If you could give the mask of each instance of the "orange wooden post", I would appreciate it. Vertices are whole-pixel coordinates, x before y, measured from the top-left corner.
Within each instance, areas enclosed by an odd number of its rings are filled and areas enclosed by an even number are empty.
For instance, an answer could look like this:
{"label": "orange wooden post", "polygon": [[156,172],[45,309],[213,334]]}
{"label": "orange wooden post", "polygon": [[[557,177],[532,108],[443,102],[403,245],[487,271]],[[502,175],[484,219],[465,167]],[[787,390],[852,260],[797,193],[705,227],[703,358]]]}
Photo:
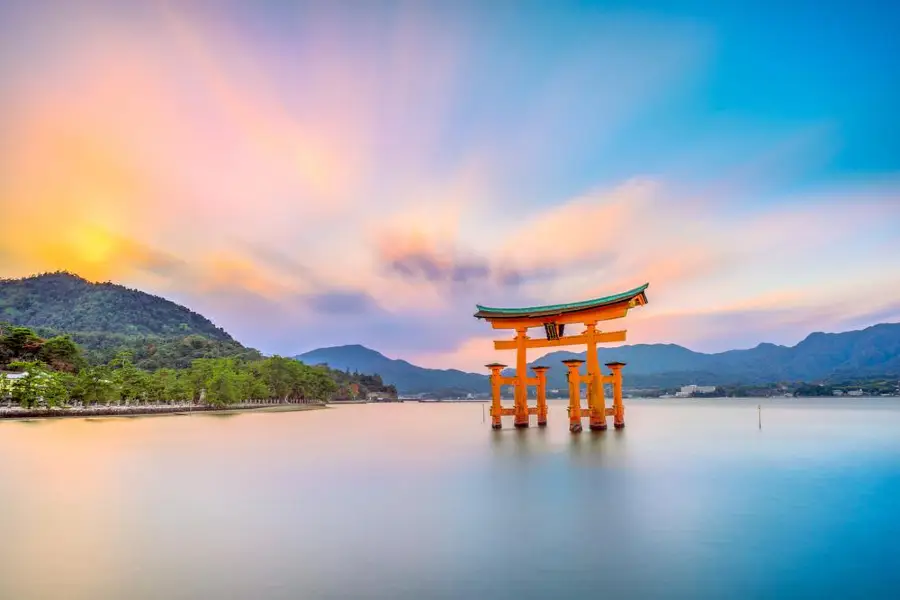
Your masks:
{"label": "orange wooden post", "polygon": [[604,388],[602,381],[602,375],[597,355],[596,322],[587,322],[585,333],[588,337],[586,354],[588,375],[590,380],[588,390],[588,405],[590,413],[590,430],[607,430]]}
{"label": "orange wooden post", "polygon": [[614,381],[613,385],[614,391],[614,398],[613,402],[614,410],[614,428],[619,429],[624,428],[625,424],[624,417],[624,405],[622,395],[622,368],[626,364],[619,362],[613,362],[605,364],[612,372]]}
{"label": "orange wooden post", "polygon": [[517,334],[515,339],[517,355],[516,372],[515,403],[514,427],[518,428],[525,428],[529,427],[529,417],[527,401],[527,357],[526,342],[528,338],[526,334],[527,328],[521,327],[516,329]]}
{"label": "orange wooden post", "polygon": [[547,425],[547,419],[548,409],[546,397],[546,372],[549,367],[543,366],[532,367],[537,379],[537,423],[539,427],[543,427]]}
{"label": "orange wooden post", "polygon": [[502,425],[501,418],[502,414],[501,395],[501,371],[507,366],[499,363],[492,363],[485,366],[491,370],[490,380],[492,395],[492,402],[490,411],[492,427],[494,429],[501,429]]}
{"label": "orange wooden post", "polygon": [[582,432],[580,398],[580,380],[579,367],[585,362],[577,358],[563,361],[568,369],[567,373],[569,390],[569,427],[571,432],[576,433]]}

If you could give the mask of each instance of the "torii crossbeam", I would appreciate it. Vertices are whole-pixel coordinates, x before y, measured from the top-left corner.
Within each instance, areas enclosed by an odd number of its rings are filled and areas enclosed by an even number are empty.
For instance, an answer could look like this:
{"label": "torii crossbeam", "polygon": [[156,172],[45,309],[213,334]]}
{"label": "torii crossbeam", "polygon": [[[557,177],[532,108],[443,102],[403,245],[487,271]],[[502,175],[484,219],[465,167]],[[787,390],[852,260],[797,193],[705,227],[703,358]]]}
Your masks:
{"label": "torii crossbeam", "polygon": [[[501,371],[507,366],[496,362],[485,366],[491,370],[492,400],[491,412],[493,429],[501,429],[501,416],[514,416],[515,427],[529,427],[529,415],[536,414],[539,427],[547,424],[546,384],[546,367],[534,367],[535,377],[527,377],[527,349],[585,345],[587,349],[587,374],[579,374],[581,360],[563,361],[568,369],[570,431],[577,432],[582,430],[581,416],[589,416],[591,430],[607,429],[606,416],[613,416],[615,428],[624,427],[624,407],[622,401],[622,362],[606,363],[611,371],[610,375],[602,375],[597,355],[597,344],[626,341],[626,331],[601,331],[597,329],[598,322],[624,318],[630,309],[647,304],[646,291],[650,284],[645,285],[619,294],[576,303],[520,308],[495,308],[478,305],[475,317],[489,321],[494,329],[512,329],[517,333],[513,340],[494,341],[495,350],[516,350],[516,373],[514,377],[504,377]],[[502,385],[513,385],[515,389],[515,404],[513,409],[502,408],[500,394]],[[614,384],[614,406],[607,410],[603,388],[604,383]],[[581,334],[564,336],[565,325],[579,323],[586,327]],[[537,406],[529,407],[527,403],[527,385],[536,385]],[[583,412],[580,403],[580,383],[587,384],[588,410]],[[546,333],[546,338],[528,338],[527,329],[541,327]]]}

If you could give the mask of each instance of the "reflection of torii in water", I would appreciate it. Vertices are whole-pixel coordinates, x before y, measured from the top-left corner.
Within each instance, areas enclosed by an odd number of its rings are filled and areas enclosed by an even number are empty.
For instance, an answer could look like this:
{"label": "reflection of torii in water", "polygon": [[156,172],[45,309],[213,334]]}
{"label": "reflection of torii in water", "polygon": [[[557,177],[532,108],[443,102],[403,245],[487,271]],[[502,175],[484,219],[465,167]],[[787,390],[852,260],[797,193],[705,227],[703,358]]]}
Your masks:
{"label": "reflection of torii in water", "polygon": [[[494,308],[477,305],[476,318],[488,320],[494,329],[511,329],[517,331],[514,340],[494,341],[495,350],[517,350],[515,377],[503,377],[502,372],[506,365],[495,363],[487,365],[491,372],[492,398],[491,414],[493,429],[501,429],[501,416],[513,415],[515,427],[529,427],[529,415],[536,414],[539,427],[547,424],[546,384],[546,367],[533,367],[535,377],[527,377],[527,349],[568,346],[585,344],[587,348],[587,374],[581,375],[579,370],[582,360],[563,360],[568,369],[570,430],[578,433],[582,428],[581,422],[580,383],[587,383],[588,415],[592,431],[607,429],[606,416],[613,416],[615,428],[624,427],[624,406],[622,402],[622,383],[621,370],[625,363],[607,363],[612,375],[602,375],[597,355],[597,344],[625,341],[626,331],[601,332],[597,328],[597,322],[626,317],[629,309],[647,304],[646,290],[649,283],[632,290],[611,296],[576,303],[520,308]],[[511,409],[501,407],[500,390],[502,385],[513,385],[515,390],[515,406]],[[610,409],[606,409],[603,386],[606,382],[614,385],[614,404]],[[565,324],[580,323],[585,325],[584,333],[564,337]],[[527,407],[527,385],[535,385],[537,389],[537,407]],[[527,336],[527,329],[541,326],[546,333],[546,339],[532,339]]]}

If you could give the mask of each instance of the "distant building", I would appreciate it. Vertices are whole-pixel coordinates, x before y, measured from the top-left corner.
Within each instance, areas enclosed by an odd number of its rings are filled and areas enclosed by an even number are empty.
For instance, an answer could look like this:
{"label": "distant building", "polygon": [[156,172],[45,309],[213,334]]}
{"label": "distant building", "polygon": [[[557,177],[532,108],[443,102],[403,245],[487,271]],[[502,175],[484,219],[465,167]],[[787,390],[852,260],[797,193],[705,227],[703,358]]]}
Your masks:
{"label": "distant building", "polygon": [[842,390],[833,390],[833,395],[836,396],[842,396],[844,395],[844,391]]}
{"label": "distant building", "polygon": [[688,385],[686,386],[682,386],[679,392],[676,392],[675,397],[690,397],[696,394],[708,394],[716,392],[716,386],[708,386]]}
{"label": "distant building", "polygon": [[12,372],[0,372],[0,399],[9,399],[11,395],[12,386],[14,382],[27,376],[27,372],[16,373]]}
{"label": "distant building", "polygon": [[865,395],[862,389],[857,389],[859,390],[852,390],[847,392],[848,397],[849,396],[853,396],[857,397]]}

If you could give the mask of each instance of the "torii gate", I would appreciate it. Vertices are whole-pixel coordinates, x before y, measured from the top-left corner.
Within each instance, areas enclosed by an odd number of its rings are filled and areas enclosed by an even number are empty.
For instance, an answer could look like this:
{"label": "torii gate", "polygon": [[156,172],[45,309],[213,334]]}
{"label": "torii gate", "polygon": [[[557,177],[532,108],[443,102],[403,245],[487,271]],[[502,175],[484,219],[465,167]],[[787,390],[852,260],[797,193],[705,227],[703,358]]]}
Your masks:
{"label": "torii gate", "polygon": [[[618,362],[606,363],[612,375],[602,375],[597,355],[597,344],[626,341],[626,330],[604,332],[597,329],[597,322],[626,317],[629,309],[647,304],[646,290],[649,283],[632,290],[614,295],[576,303],[520,308],[494,308],[477,305],[476,318],[488,320],[494,329],[513,329],[516,333],[514,340],[494,341],[495,350],[516,350],[516,373],[514,377],[503,377],[502,372],[506,365],[498,363],[486,365],[491,371],[492,403],[491,412],[493,429],[501,429],[501,416],[513,415],[516,428],[528,428],[530,415],[537,415],[537,426],[545,426],[547,421],[546,382],[546,370],[550,367],[533,367],[535,377],[527,377],[527,349],[570,346],[585,344],[587,348],[587,374],[581,375],[579,370],[582,360],[563,360],[568,369],[570,432],[581,432],[583,412],[580,401],[580,383],[588,385],[588,408],[584,416],[589,416],[591,430],[606,430],[606,416],[613,416],[615,428],[624,428],[624,406],[622,400],[622,368],[626,364]],[[502,408],[500,394],[502,385],[513,385],[515,389],[515,408]],[[603,388],[605,383],[614,384],[614,406],[607,410]],[[577,335],[563,336],[565,324],[581,323],[585,325],[584,332]],[[536,385],[537,406],[529,407],[527,401],[527,385]],[[527,329],[542,326],[546,333],[546,339],[528,338]]]}

